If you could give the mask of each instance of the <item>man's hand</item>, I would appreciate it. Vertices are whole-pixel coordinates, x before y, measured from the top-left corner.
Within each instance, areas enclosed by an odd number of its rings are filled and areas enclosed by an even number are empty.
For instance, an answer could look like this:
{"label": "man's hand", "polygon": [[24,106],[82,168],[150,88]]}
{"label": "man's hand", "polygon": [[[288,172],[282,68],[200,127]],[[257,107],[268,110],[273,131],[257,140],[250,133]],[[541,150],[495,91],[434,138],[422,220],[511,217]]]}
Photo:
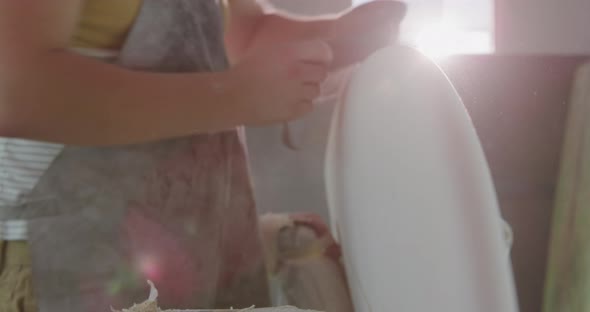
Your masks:
{"label": "man's hand", "polygon": [[241,116],[247,125],[261,125],[292,120],[309,112],[312,108],[312,101],[320,94],[320,84],[327,75],[328,68],[333,58],[331,48],[325,43],[318,40],[280,44],[274,47],[266,47],[253,51],[247,55],[229,72],[230,78],[229,92],[234,95],[234,100]]}
{"label": "man's hand", "polygon": [[[378,0],[360,6],[336,19],[330,20],[300,21],[292,20],[286,17],[275,15],[257,15],[240,13],[231,19],[236,21],[235,26],[230,29],[230,41],[239,42],[240,52],[234,55],[237,60],[241,54],[282,43],[297,41],[317,39],[327,42],[331,47],[334,53],[334,60],[331,66],[332,71],[363,60],[375,51],[391,43],[396,37],[399,25],[405,14],[406,8],[402,2],[383,0]],[[248,32],[243,31],[248,27],[237,27],[241,25],[246,25],[250,27]],[[237,36],[238,31],[243,33]]]}
{"label": "man's hand", "polygon": [[406,7],[402,2],[384,0],[380,0],[361,5],[349,13],[334,21],[331,32],[326,40],[335,52],[335,59],[332,66],[338,68],[362,61],[377,50],[386,46],[396,41],[401,21],[405,15]]}

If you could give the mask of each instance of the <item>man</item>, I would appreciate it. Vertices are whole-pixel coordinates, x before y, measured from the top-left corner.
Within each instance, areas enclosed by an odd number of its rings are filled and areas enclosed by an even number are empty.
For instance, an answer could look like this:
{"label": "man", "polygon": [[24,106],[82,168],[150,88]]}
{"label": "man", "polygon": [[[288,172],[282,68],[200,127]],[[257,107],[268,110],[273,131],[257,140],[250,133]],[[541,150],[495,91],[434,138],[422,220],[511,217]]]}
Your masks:
{"label": "man", "polygon": [[[254,207],[243,148],[237,128],[243,125],[259,125],[286,122],[308,113],[328,71],[354,63],[386,43],[402,9],[397,2],[383,1],[362,7],[336,20],[302,22],[267,14],[253,1],[230,0],[225,40],[232,67],[227,67],[220,39],[221,14],[213,0],[143,0],[0,0],[0,137],[0,184],[1,254],[0,311],[11,311],[41,311],[82,309],[86,311],[101,310],[111,304],[125,305],[144,289],[137,282],[151,277],[158,284],[164,304],[178,308],[245,303],[223,293],[245,293],[247,288],[265,287],[253,281],[261,278]],[[253,297],[250,303],[263,302]]]}

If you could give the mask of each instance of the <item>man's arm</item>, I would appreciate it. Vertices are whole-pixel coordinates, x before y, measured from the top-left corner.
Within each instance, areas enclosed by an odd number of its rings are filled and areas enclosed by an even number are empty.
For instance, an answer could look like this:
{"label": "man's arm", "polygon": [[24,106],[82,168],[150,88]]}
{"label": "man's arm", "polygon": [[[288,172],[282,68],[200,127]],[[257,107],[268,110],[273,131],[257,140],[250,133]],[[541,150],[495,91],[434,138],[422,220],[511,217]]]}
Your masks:
{"label": "man's arm", "polygon": [[318,94],[318,85],[325,76],[325,69],[331,60],[330,48],[320,42],[268,47],[244,59],[230,70],[218,73],[156,73],[133,71],[69,53],[68,48],[71,35],[77,24],[80,0],[0,0],[0,136],[38,140],[77,145],[107,145],[130,144],[227,129],[240,125],[275,123],[293,119],[309,111],[313,100]]}
{"label": "man's arm", "polygon": [[103,145],[136,143],[158,139],[185,135],[201,131],[211,131],[230,128],[243,122],[237,115],[238,110],[231,108],[232,103],[223,87],[227,85],[224,74],[160,74],[131,71],[73,54],[67,51],[71,35],[77,24],[81,0],[47,0],[43,1],[23,0],[0,0],[0,136],[25,138],[80,145]]}

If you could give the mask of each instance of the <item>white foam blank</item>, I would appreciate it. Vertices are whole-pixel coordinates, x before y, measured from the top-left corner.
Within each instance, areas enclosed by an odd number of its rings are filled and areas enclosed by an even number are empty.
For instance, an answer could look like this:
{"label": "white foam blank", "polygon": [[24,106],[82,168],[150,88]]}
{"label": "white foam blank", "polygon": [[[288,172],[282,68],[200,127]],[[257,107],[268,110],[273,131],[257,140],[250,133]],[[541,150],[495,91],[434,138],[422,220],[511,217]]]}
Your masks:
{"label": "white foam blank", "polygon": [[334,229],[342,245],[356,312],[393,311],[516,312],[517,308],[511,265],[506,256],[506,245],[503,239],[503,226],[489,169],[473,125],[459,97],[450,82],[436,65],[412,49],[393,45],[378,52],[363,63],[353,76],[341,106],[335,112],[328,146],[326,162],[326,186]]}

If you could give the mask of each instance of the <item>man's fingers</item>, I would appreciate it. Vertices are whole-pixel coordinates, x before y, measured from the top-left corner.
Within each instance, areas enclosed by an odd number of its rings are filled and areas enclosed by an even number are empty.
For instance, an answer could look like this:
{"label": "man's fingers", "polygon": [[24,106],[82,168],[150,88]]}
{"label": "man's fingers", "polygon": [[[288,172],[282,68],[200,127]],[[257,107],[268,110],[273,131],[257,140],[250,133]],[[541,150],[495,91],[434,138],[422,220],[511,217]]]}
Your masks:
{"label": "man's fingers", "polygon": [[305,84],[302,86],[301,93],[301,100],[306,101],[312,101],[316,99],[320,94],[320,87],[318,84],[314,84],[308,83],[310,84]]}
{"label": "man's fingers", "polygon": [[326,78],[328,74],[328,70],[327,66],[323,65],[307,63],[299,63],[293,66],[292,73],[293,78],[301,82],[306,83],[315,83],[317,84],[323,82]]}
{"label": "man's fingers", "polygon": [[333,58],[333,53],[332,49],[326,42],[319,40],[314,40],[310,41],[306,41],[294,44],[292,47],[292,54],[296,61],[300,61],[306,63],[312,63],[328,65],[332,62]]}

